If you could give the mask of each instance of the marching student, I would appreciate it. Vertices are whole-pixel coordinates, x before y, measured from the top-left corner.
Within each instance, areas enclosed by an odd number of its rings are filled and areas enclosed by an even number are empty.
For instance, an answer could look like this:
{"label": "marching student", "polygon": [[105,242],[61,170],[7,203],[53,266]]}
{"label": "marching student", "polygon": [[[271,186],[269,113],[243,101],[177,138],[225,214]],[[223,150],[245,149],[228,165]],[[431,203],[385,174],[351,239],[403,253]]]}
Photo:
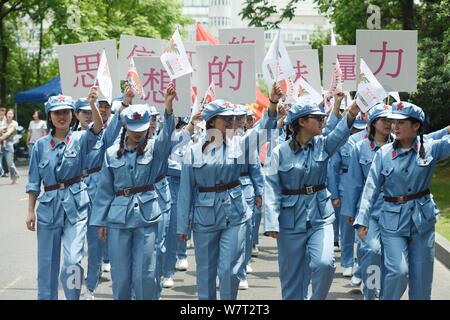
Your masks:
{"label": "marching student", "polygon": [[333,253],[333,243],[334,239],[333,230],[334,212],[330,199],[330,194],[326,188],[327,169],[328,161],[335,151],[347,141],[354,121],[359,109],[356,103],[352,104],[347,115],[343,117],[332,131],[326,136],[322,135],[326,115],[316,106],[308,103],[292,105],[284,122],[290,127],[292,135],[289,139],[274,148],[268,170],[265,177],[265,234],[277,239],[278,247],[278,256],[283,299],[305,299],[305,285],[304,280],[306,254],[310,258],[309,266],[312,282],[312,294],[311,299],[325,299],[331,285],[335,268]]}
{"label": "marching student", "polygon": [[[88,97],[93,116],[93,125],[85,131],[73,131],[76,119],[74,115],[74,105],[71,97],[62,95],[50,97],[45,106],[50,133],[46,136],[37,140],[32,150],[29,171],[29,180],[25,190],[29,196],[28,216],[26,220],[27,228],[31,231],[35,231],[37,226],[38,258],[38,299],[58,299],[58,274],[60,276],[66,299],[79,299],[84,271],[81,265],[89,205],[89,197],[86,185],[82,180],[82,170],[88,153],[98,140],[97,135],[102,131],[102,123],[100,115],[95,105],[97,97],[97,88],[92,86]],[[64,259],[63,266],[60,270],[61,241],[63,246]],[[35,214],[36,198],[39,204]],[[41,183],[44,191],[41,196]]]}
{"label": "marching student", "polygon": [[[242,155],[248,154],[248,141],[253,135],[258,134],[260,130],[250,130],[244,137],[234,136],[230,139],[227,135],[234,132],[233,123],[235,114],[232,103],[222,100],[215,100],[205,106],[202,112],[202,118],[206,123],[207,137],[192,145],[187,151],[182,168],[180,183],[180,192],[178,196],[177,220],[177,232],[182,240],[186,240],[191,222],[195,246],[196,272],[198,299],[216,300],[216,276],[219,275],[219,283],[220,299],[236,300],[239,285],[238,272],[244,263],[243,254],[245,243],[247,220],[251,219],[251,211],[246,204],[239,179],[240,175],[244,171],[245,161],[238,161]],[[276,121],[276,105],[282,94],[279,86],[274,85],[271,96],[271,104],[260,125],[261,129],[275,129]],[[189,211],[192,205],[194,209],[192,218]]]}
{"label": "marching student", "polygon": [[149,139],[149,132],[151,114],[148,105],[132,105],[125,109],[121,115],[124,125],[118,145],[114,145],[108,149],[105,155],[104,164],[100,173],[100,180],[93,207],[90,224],[99,227],[99,236],[102,240],[108,237],[109,256],[111,261],[111,269],[113,296],[115,300],[129,299],[134,298],[138,300],[154,299],[158,292],[156,274],[158,266],[157,250],[158,223],[161,217],[161,209],[159,205],[155,184],[156,180],[161,174],[170,152],[170,138],[175,127],[172,104],[176,94],[173,83],[169,83],[166,93],[166,106],[164,116],[164,125],[161,133],[154,139]]}
{"label": "marching student", "polygon": [[[391,128],[392,120],[387,117],[391,114],[391,107],[382,103],[372,108],[369,112],[368,117],[368,121],[369,131],[368,138],[357,142],[352,149],[348,165],[348,173],[342,177],[342,198],[341,217],[344,223],[348,225],[352,225],[356,213],[359,206],[360,199],[369,170],[376,152],[384,145],[392,141]],[[378,222],[383,202],[383,192],[380,193],[372,209],[369,221],[369,232],[361,246],[362,253],[360,257],[359,265],[364,286],[363,291],[365,300],[373,300],[378,294],[380,290],[380,283],[369,283],[370,279],[369,277],[373,272],[373,266],[377,266],[381,271],[381,253],[380,228]]]}
{"label": "marching student", "polygon": [[[108,127],[103,129],[101,138],[97,142],[92,149],[87,155],[83,172],[84,176],[84,181],[87,187],[90,200],[90,204],[88,214],[88,223],[86,237],[88,248],[88,264],[86,288],[84,299],[89,300],[94,300],[94,292],[98,284],[101,274],[101,270],[103,254],[103,248],[107,248],[103,241],[98,239],[98,232],[97,227],[89,225],[89,221],[91,216],[92,207],[92,203],[95,197],[100,176],[100,172],[106,150],[114,143],[122,127],[121,124],[120,113],[131,101],[130,89],[127,87],[124,101],[121,104],[120,110],[114,114]],[[86,130],[92,119],[92,112],[88,101],[84,98],[80,98],[75,103],[75,113],[80,125],[78,129]]]}
{"label": "marching student", "polygon": [[379,217],[379,223],[383,250],[384,266],[386,271],[382,286],[383,292],[381,298],[388,300],[399,300],[409,286],[409,298],[413,300],[418,299],[427,300],[431,299],[431,294],[433,274],[436,218],[439,213],[429,189],[433,172],[437,162],[446,159],[450,156],[450,140],[448,135],[438,140],[424,139],[423,130],[425,115],[421,108],[408,102],[400,102],[392,104],[392,114],[387,117],[392,119],[395,136],[394,142],[385,145],[377,151],[372,162],[363,191],[359,208],[359,212],[354,223],[361,239],[365,240],[370,224],[371,213],[380,195],[381,189],[384,193],[382,207]]}

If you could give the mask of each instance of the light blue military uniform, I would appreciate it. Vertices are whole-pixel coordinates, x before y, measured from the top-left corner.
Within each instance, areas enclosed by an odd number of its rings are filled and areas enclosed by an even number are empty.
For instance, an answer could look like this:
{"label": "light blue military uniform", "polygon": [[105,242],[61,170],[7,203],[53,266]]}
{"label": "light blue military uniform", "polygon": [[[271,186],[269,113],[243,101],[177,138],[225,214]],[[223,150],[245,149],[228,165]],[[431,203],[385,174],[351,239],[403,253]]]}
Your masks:
{"label": "light blue military uniform", "polygon": [[[103,163],[105,151],[114,143],[122,127],[119,118],[119,114],[117,111],[112,118],[109,124],[102,132],[102,136],[87,155],[86,160],[86,164],[83,172],[85,181],[91,202],[88,213],[88,223],[86,236],[88,247],[88,262],[87,279],[86,286],[92,293],[97,287],[101,271],[101,267],[103,242],[98,239],[98,228],[95,226],[90,226],[89,221],[91,214],[92,206],[92,202],[95,197],[100,176],[100,170]],[[75,114],[80,110],[91,110],[89,103],[86,98],[80,98],[75,103]]]}
{"label": "light blue military uniform", "polygon": [[[252,212],[252,218],[247,221],[247,230],[245,242],[244,259],[244,263],[239,272],[238,276],[239,280],[247,280],[246,266],[249,264],[251,257],[251,252],[253,240],[253,235],[255,212],[257,210],[255,202],[255,196],[263,196],[264,181],[262,176],[261,167],[259,160],[257,149],[250,154],[254,157],[252,161],[247,161],[247,163],[244,167],[239,179],[242,186],[242,191],[248,206]],[[245,106],[237,105],[235,111],[235,116],[247,116],[247,111]],[[255,147],[258,145],[250,147]]]}
{"label": "light blue military uniform", "polygon": [[[335,219],[329,191],[325,187],[315,192],[316,188],[325,185],[327,174],[327,164],[329,159],[337,149],[345,143],[349,136],[351,128],[347,123],[347,117],[343,117],[337,125],[335,129],[326,136],[316,136],[309,141],[303,150],[292,138],[279,145],[273,150],[270,165],[266,172],[265,199],[265,233],[272,231],[278,232],[277,240],[279,255],[279,265],[283,299],[298,299],[302,300],[306,298],[304,289],[305,255],[309,252],[310,260],[310,268],[312,275],[312,299],[325,299],[331,285],[335,268],[333,253],[333,228],[332,224]],[[324,115],[317,106],[305,104],[292,106],[285,121],[289,124],[301,117],[313,114]],[[306,188],[307,195],[284,195],[290,190],[296,190]]]}
{"label": "light blue military uniform", "polygon": [[170,155],[168,162],[168,172],[167,172],[172,202],[170,212],[170,221],[167,234],[166,245],[166,256],[164,260],[163,271],[163,277],[170,278],[173,276],[176,262],[177,253],[177,249],[179,241],[176,233],[177,223],[177,204],[180,182],[181,171],[183,159],[189,144],[190,144],[191,138],[190,134],[186,130],[182,129],[173,134],[172,141],[175,145]]}
{"label": "light blue military uniform", "polygon": [[[367,138],[356,143],[353,148],[350,157],[348,174],[342,178],[343,189],[341,214],[344,221],[348,217],[354,218],[358,211],[361,194],[374,156],[379,147],[376,141],[371,141]],[[376,296],[376,290],[380,289],[382,272],[377,274],[378,280],[370,277],[375,272],[373,268],[378,266],[378,271],[382,270],[381,266],[382,252],[380,237],[380,231],[378,221],[383,202],[383,192],[381,192],[372,210],[369,222],[369,231],[366,237],[365,242],[361,244],[361,252],[359,264],[362,278],[364,282],[364,296],[366,300],[373,300]],[[368,117],[368,123],[369,125],[379,118],[385,118],[391,114],[391,107],[383,104],[378,104],[370,110]]]}
{"label": "light blue military uniform", "polygon": [[[86,156],[98,140],[90,128],[83,132],[69,132],[63,141],[59,142],[50,134],[37,140],[32,150],[29,172],[29,180],[26,186],[26,192],[33,192],[38,198],[39,204],[36,211],[37,219],[38,259],[38,299],[58,299],[58,277],[59,273],[66,298],[71,300],[79,299],[84,272],[81,265],[89,205],[89,197],[86,184],[81,179],[83,169],[86,162]],[[46,114],[50,116],[49,112],[64,109],[73,109],[74,104],[71,96],[51,96],[45,105]],[[61,240],[63,244],[64,260],[60,273]],[[46,191],[40,196],[41,185],[54,190]],[[74,183],[67,181],[75,178],[80,181]]]}
{"label": "light blue military uniform", "polygon": [[[90,225],[108,227],[108,241],[114,299],[131,299],[133,295],[138,300],[155,298],[158,289],[156,280],[157,260],[156,240],[161,212],[154,184],[156,178],[160,176],[170,152],[170,137],[174,129],[174,116],[165,114],[163,130],[156,139],[149,139],[144,154],[139,156],[135,150],[129,150],[125,141],[125,151],[121,158],[116,157],[120,146],[115,144],[107,150],[91,217]],[[148,129],[150,118],[149,107],[142,105],[132,105],[123,111],[121,116],[128,129],[134,131],[144,131]],[[133,188],[140,188],[134,192]]]}
{"label": "light blue military uniform", "polygon": [[[350,155],[354,145],[359,140],[351,139],[352,135],[348,140],[330,159],[328,171],[328,184],[332,200],[337,199],[341,200],[341,206],[343,199],[343,194],[347,187],[345,182],[345,177],[348,176]],[[337,217],[338,223],[334,222],[334,239],[336,242],[336,235],[340,235],[341,263],[341,267],[346,268],[353,267],[354,261],[354,253],[355,231],[352,225],[348,224],[345,218],[340,219],[340,208],[334,207],[335,213]],[[359,114],[352,125],[355,130],[363,130],[354,134],[357,134],[366,130],[367,122]],[[356,139],[361,139],[361,134],[359,134]]]}
{"label": "light blue military uniform", "polygon": [[[240,163],[241,156],[248,154],[247,141],[259,131],[250,129],[244,137],[236,137],[231,144],[224,143],[217,147],[204,149],[207,144],[203,139],[191,146],[187,151],[182,168],[177,214],[177,234],[188,234],[189,230],[190,208],[194,205],[193,218],[193,234],[195,246],[197,288],[199,299],[216,300],[216,277],[218,271],[220,284],[220,299],[233,300],[237,297],[239,280],[237,276],[239,269],[244,265],[243,256],[246,232],[247,220],[251,219],[251,211],[246,204],[239,178],[245,167],[245,161]],[[221,100],[215,100],[205,106],[202,112],[202,117],[206,122],[216,116],[234,116],[232,104]],[[276,118],[269,118],[266,113],[259,128],[268,129],[276,128]]]}
{"label": "light blue military uniform", "polygon": [[[420,158],[419,153],[420,142],[418,137],[410,150],[403,150],[399,148],[394,149],[392,143],[381,147],[376,153],[368,174],[361,200],[359,211],[354,224],[356,228],[361,226],[370,227],[370,220],[373,209],[379,197],[380,190],[384,189],[384,197],[398,197],[395,202],[384,200],[380,214],[379,221],[386,273],[382,286],[383,290],[382,298],[387,300],[400,299],[409,285],[409,299],[431,299],[431,293],[433,273],[435,232],[434,227],[439,212],[434,202],[431,194],[426,194],[430,185],[433,171],[437,162],[450,157],[450,140],[448,135],[439,140],[427,139],[424,144],[425,150],[425,159]],[[398,119],[415,118],[423,123],[425,116],[421,108],[406,102],[392,104],[392,114],[389,118]],[[418,194],[424,194],[419,198],[408,200],[403,197]]]}

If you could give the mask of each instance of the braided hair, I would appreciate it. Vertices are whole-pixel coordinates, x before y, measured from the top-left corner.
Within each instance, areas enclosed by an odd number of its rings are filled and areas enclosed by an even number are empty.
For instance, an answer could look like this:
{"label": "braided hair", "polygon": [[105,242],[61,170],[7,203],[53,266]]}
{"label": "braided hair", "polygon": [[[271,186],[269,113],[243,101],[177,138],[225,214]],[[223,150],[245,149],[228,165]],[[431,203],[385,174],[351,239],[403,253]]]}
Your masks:
{"label": "braided hair", "polygon": [[150,130],[147,130],[145,138],[143,143],[139,143],[138,147],[137,148],[137,154],[142,156],[144,154],[145,150],[146,147],[148,142],[149,136],[149,134]]}
{"label": "braided hair", "polygon": [[117,152],[117,158],[120,159],[124,153],[125,149],[125,138],[127,130],[125,126],[123,124],[122,129],[122,131],[120,139],[119,148],[119,150]]}
{"label": "braided hair", "polygon": [[289,139],[291,136],[294,141],[297,135],[300,131],[300,125],[298,119],[291,124],[292,130],[292,132],[290,128],[289,130],[289,124],[286,125],[286,140],[290,140]]}

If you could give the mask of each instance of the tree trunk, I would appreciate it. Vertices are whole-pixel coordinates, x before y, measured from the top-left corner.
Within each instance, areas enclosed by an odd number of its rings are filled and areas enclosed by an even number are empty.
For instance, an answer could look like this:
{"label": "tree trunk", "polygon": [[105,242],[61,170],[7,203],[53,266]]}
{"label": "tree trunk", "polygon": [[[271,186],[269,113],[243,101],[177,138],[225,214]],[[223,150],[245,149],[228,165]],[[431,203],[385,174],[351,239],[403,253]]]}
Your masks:
{"label": "tree trunk", "polygon": [[403,16],[403,29],[406,30],[413,30],[417,28],[415,28],[414,11],[414,0],[402,0],[401,3],[402,12]]}
{"label": "tree trunk", "polygon": [[[4,19],[0,19],[0,43],[1,51],[0,49],[1,54],[0,69],[0,106],[4,106],[6,102],[6,82],[7,66],[8,52],[8,48],[5,42],[4,27]],[[2,11],[1,9],[0,14]]]}
{"label": "tree trunk", "polygon": [[43,36],[43,22],[45,15],[45,14],[43,11],[40,17],[40,24],[39,43],[39,48],[37,61],[36,68],[36,79],[39,84],[41,76],[40,71],[41,71],[40,68],[42,57]]}

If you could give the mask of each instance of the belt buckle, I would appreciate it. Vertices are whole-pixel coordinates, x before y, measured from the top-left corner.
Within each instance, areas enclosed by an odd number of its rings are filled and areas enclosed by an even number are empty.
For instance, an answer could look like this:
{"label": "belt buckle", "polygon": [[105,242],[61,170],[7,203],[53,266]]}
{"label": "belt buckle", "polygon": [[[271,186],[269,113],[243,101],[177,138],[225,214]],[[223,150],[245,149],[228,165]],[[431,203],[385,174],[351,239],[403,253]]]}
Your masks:
{"label": "belt buckle", "polygon": [[306,191],[306,194],[309,195],[313,194],[314,193],[314,189],[313,186],[307,186],[305,187]]}
{"label": "belt buckle", "polygon": [[398,200],[397,202],[402,204],[406,202],[406,196],[400,196],[399,195]]}
{"label": "belt buckle", "polygon": [[58,189],[60,190],[65,189],[65,185],[62,181],[62,183],[59,183],[59,185]]}
{"label": "belt buckle", "polygon": [[131,188],[124,188],[123,190],[124,196],[128,196],[126,197],[130,196]]}

